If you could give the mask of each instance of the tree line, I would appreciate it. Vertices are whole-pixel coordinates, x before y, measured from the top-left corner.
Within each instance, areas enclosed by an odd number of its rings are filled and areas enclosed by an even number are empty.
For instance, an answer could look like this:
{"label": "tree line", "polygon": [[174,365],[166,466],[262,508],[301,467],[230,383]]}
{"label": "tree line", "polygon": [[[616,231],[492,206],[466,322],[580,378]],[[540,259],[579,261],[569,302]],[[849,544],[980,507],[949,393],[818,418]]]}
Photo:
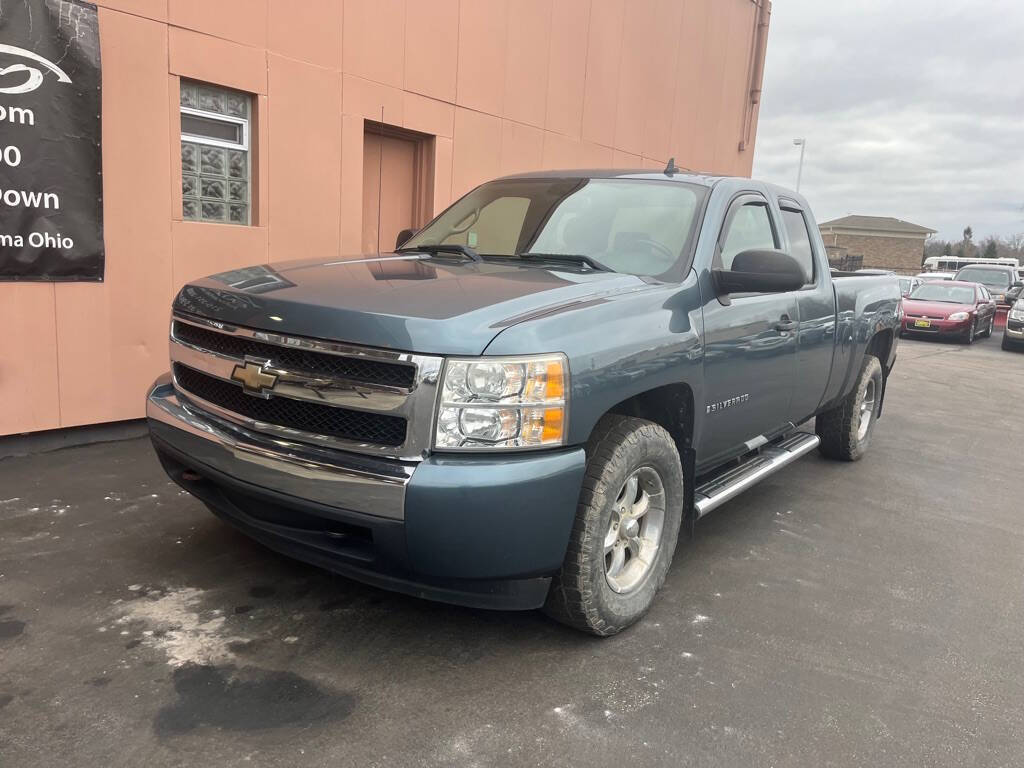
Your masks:
{"label": "tree line", "polygon": [[950,256],[972,258],[1004,258],[1015,257],[1024,262],[1024,232],[1001,237],[989,236],[978,242],[974,242],[974,232],[968,225],[963,231],[963,237],[958,241],[950,241],[930,236],[924,246],[922,259],[929,257]]}

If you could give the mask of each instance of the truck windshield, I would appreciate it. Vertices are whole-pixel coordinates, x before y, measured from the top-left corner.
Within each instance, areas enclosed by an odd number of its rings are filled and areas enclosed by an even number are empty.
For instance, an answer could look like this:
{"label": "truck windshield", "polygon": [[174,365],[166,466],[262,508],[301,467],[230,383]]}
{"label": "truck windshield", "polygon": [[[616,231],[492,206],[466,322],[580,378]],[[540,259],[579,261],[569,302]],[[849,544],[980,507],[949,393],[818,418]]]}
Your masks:
{"label": "truck windshield", "polygon": [[962,281],[980,283],[991,289],[1004,290],[1010,286],[1010,272],[1001,270],[983,268],[974,268],[968,267],[960,270],[955,279]]}
{"label": "truck windshield", "polygon": [[514,257],[520,254],[585,256],[615,271],[644,276],[665,277],[674,271],[693,239],[697,213],[708,190],[703,186],[673,181],[609,179],[541,178],[500,180],[484,184],[460,199],[418,234],[402,245],[402,250],[440,244],[463,245],[486,257]]}

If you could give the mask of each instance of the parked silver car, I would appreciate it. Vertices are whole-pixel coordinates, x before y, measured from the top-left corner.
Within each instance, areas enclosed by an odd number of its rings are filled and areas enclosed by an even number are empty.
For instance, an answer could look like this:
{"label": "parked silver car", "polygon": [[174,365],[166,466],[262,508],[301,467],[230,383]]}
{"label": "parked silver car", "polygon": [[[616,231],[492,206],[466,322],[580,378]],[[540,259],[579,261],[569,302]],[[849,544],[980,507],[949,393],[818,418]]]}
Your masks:
{"label": "parked silver car", "polygon": [[1008,312],[1006,324],[1001,344],[1002,350],[1017,350],[1024,351],[1024,297],[1017,299]]}
{"label": "parked silver car", "polygon": [[900,291],[903,297],[907,297],[916,287],[922,284],[925,281],[919,277],[900,276],[898,280]]}

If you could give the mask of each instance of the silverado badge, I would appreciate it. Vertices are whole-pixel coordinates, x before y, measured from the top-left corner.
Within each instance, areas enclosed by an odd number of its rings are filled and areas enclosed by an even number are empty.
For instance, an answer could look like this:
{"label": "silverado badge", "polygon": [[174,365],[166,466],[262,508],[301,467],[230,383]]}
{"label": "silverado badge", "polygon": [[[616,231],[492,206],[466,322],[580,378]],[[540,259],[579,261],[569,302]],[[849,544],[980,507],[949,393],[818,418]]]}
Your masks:
{"label": "silverado badge", "polygon": [[231,379],[242,384],[245,392],[266,398],[270,396],[269,390],[273,389],[278,379],[277,375],[264,370],[266,362],[248,360],[242,365],[236,365],[231,374]]}

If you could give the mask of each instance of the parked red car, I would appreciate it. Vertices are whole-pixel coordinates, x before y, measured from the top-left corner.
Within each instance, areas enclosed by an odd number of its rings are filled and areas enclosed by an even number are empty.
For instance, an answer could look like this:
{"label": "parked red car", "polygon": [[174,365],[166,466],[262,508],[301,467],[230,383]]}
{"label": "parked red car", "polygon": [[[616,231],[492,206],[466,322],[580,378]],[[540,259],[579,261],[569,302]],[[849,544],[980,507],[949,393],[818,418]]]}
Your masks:
{"label": "parked red car", "polygon": [[902,302],[901,332],[905,334],[940,335],[961,337],[968,344],[972,343],[977,335],[991,336],[995,322],[996,304],[988,290],[980,284],[960,281],[929,281],[918,286]]}

